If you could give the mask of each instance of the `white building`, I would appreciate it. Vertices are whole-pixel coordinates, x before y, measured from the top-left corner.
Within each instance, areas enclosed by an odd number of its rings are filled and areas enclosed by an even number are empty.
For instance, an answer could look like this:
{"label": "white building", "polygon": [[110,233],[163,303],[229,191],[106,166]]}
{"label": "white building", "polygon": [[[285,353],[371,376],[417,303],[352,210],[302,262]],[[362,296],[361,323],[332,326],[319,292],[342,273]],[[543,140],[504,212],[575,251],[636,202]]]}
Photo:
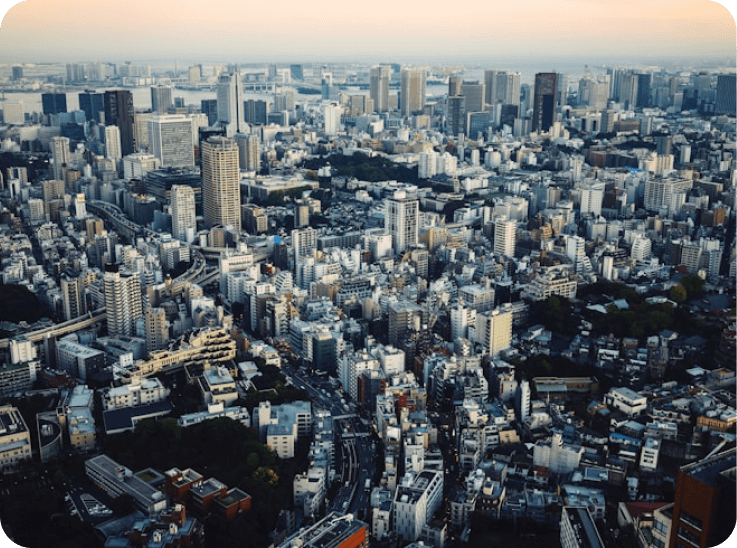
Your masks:
{"label": "white building", "polygon": [[161,161],[152,154],[144,153],[135,153],[124,156],[122,160],[123,168],[123,175],[125,179],[142,179],[148,171],[159,169],[161,165]]}
{"label": "white building", "polygon": [[630,416],[639,415],[647,409],[647,398],[626,387],[613,387],[604,397],[604,403],[608,406],[615,408]]}
{"label": "white building", "polygon": [[335,102],[331,102],[323,104],[322,109],[324,124],[324,133],[327,135],[334,135],[341,129],[341,117],[343,109],[339,103]]}
{"label": "white building", "polygon": [[122,151],[120,129],[114,125],[109,125],[105,127],[104,135],[105,141],[105,158],[116,162],[116,163],[122,159]]}
{"label": "white building", "polygon": [[419,538],[422,527],[429,521],[442,502],[443,490],[443,475],[441,471],[429,470],[423,470],[422,472],[416,473],[409,472],[405,474],[395,493],[392,510],[394,521],[394,529],[397,535],[407,541],[415,541]]}
{"label": "white building", "polygon": [[511,258],[514,257],[516,242],[516,231],[517,225],[516,221],[508,219],[505,217],[498,217],[494,223],[494,253]]}
{"label": "white building", "polygon": [[170,395],[170,390],[164,386],[160,380],[154,377],[142,379],[136,376],[131,383],[106,389],[102,395],[102,402],[104,410],[109,410],[146,405],[164,400]]}
{"label": "white building", "polygon": [[533,448],[533,465],[547,468],[551,473],[564,474],[571,472],[578,468],[583,451],[582,447],[578,445],[564,445],[561,433],[554,433],[549,441],[536,443]]}
{"label": "white building", "polygon": [[180,241],[190,243],[194,241],[197,227],[196,220],[196,215],[194,189],[187,185],[172,185],[171,192],[172,236]]}
{"label": "white building", "polygon": [[174,115],[157,114],[148,119],[149,141],[153,155],[160,160],[162,167],[184,168],[194,166],[194,149],[192,139],[192,120],[187,116],[178,114]]}
{"label": "white building", "polygon": [[476,315],[476,341],[485,347],[488,353],[493,357],[498,356],[501,351],[508,349],[511,345],[513,316],[511,311],[504,311],[497,307],[494,311],[480,313]]}
{"label": "white building", "polygon": [[646,437],[644,445],[642,446],[640,460],[640,468],[642,471],[653,472],[657,469],[659,454],[661,443],[660,439],[650,437]]}
{"label": "white building", "polygon": [[392,197],[385,200],[386,205],[385,226],[386,230],[392,235],[392,240],[395,253],[401,253],[418,244],[419,228],[419,202],[416,198],[412,197],[404,190],[397,190]]}
{"label": "white building", "polygon": [[0,407],[0,470],[4,471],[12,469],[21,462],[26,460],[30,460],[32,456],[30,433],[22,416],[17,408],[7,405]]}

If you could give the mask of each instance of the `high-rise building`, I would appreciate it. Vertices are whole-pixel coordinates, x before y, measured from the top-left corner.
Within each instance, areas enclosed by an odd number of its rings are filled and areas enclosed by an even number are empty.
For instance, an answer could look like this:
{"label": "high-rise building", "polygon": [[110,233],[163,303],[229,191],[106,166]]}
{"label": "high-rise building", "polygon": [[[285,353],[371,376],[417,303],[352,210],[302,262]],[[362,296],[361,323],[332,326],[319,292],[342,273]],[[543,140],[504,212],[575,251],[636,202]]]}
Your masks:
{"label": "high-rise building", "polygon": [[370,68],[370,97],[374,103],[375,112],[385,112],[389,110],[389,83],[391,78],[392,70],[391,66],[387,65],[381,65]]}
{"label": "high-rise building", "polygon": [[485,100],[485,84],[476,82],[463,82],[462,87],[462,94],[465,98],[465,108],[466,112],[480,112],[484,110]]}
{"label": "high-rise building", "polygon": [[146,348],[147,352],[163,349],[167,347],[169,338],[168,328],[165,309],[157,307],[150,308],[146,311],[144,316],[146,339]]}
{"label": "high-rise building", "polygon": [[602,182],[594,182],[584,185],[580,190],[580,212],[581,216],[590,215],[597,217],[601,215],[601,211],[605,190],[605,184]]}
{"label": "high-rise building", "polygon": [[408,116],[417,112],[422,111],[425,102],[426,84],[426,77],[425,70],[420,68],[410,69],[405,67],[401,72],[400,105],[400,111],[403,116]]}
{"label": "high-rise building", "polygon": [[736,80],[737,76],[734,74],[718,74],[717,84],[716,107],[715,112],[718,114],[726,114],[730,116],[735,116],[737,111],[737,99]]}
{"label": "high-rise building", "polygon": [[241,170],[248,171],[260,171],[260,140],[258,134],[235,134],[235,139],[239,149],[239,166]]}
{"label": "high-rise building", "polygon": [[241,228],[239,164],[239,156],[238,147],[235,141],[226,137],[214,136],[203,143],[201,153],[202,165],[204,220],[207,227],[231,225],[238,232]]}
{"label": "high-rise building", "polygon": [[557,73],[536,73],[535,80],[533,108],[532,131],[548,131],[555,119],[557,88]]}
{"label": "high-rise building", "polygon": [[192,121],[189,117],[180,114],[172,115],[156,114],[148,120],[149,140],[152,153],[161,161],[161,167],[185,168],[194,166],[194,149],[193,144]]}
{"label": "high-rise building", "polygon": [[23,125],[25,122],[25,118],[24,109],[22,101],[13,102],[7,101],[2,103],[3,123],[7,125]]}
{"label": "high-rise building", "polygon": [[66,93],[42,93],[42,104],[43,114],[48,115],[52,114],[65,113],[67,112],[67,108]]}
{"label": "high-rise building", "polygon": [[448,92],[448,96],[462,95],[462,77],[451,76],[448,80],[448,86],[449,84]]}
{"label": "high-rise building", "polygon": [[497,83],[495,92],[497,101],[501,101],[505,105],[520,105],[521,74],[519,72],[502,72],[497,75]]}
{"label": "high-rise building", "polygon": [[202,113],[207,115],[208,119],[208,125],[213,126],[217,121],[217,99],[202,99],[201,102],[201,107],[200,109]]}
{"label": "high-rise building", "polygon": [[517,221],[504,217],[498,217],[494,223],[494,253],[508,257],[514,257],[516,242],[516,235]]}
{"label": "high-rise building", "polygon": [[392,235],[392,242],[395,253],[401,253],[418,244],[419,226],[419,202],[416,197],[412,197],[404,190],[397,190],[392,197],[386,199],[385,229]]}
{"label": "high-rise building", "polygon": [[12,67],[11,80],[15,81],[19,80],[23,78],[23,67],[21,66],[17,66],[17,65]]}
{"label": "high-rise building", "polygon": [[672,516],[671,534],[669,546],[678,548],[682,546],[702,548],[720,545],[729,538],[735,527],[736,498],[735,481],[735,447],[707,457],[702,460],[681,467],[677,475]]}
{"label": "high-rise building", "polygon": [[106,125],[114,125],[118,127],[120,131],[121,152],[123,156],[136,152],[134,106],[132,93],[127,90],[111,90],[104,93],[104,112]]}
{"label": "high-rise building", "polygon": [[171,192],[172,237],[184,242],[193,243],[196,231],[196,220],[195,197],[194,190],[189,185],[172,185]]}
{"label": "high-rise building", "polygon": [[169,108],[173,106],[172,91],[173,87],[163,85],[151,86],[151,91],[152,111],[155,113],[165,113]]}
{"label": "high-rise building", "polygon": [[452,96],[447,98],[446,130],[446,134],[453,136],[456,136],[462,133],[465,134],[466,130],[466,119],[465,96]]}
{"label": "high-rise building", "polygon": [[120,129],[114,125],[106,125],[104,133],[105,139],[105,157],[116,162],[120,161],[122,157],[121,149],[122,147]]}
{"label": "high-rise building", "polygon": [[246,123],[254,125],[263,125],[267,124],[268,114],[268,105],[266,101],[250,99],[246,101],[245,100],[243,105],[244,111],[244,118]]}
{"label": "high-rise building", "polygon": [[87,308],[86,303],[83,279],[81,276],[74,276],[63,274],[60,280],[60,286],[64,311],[64,320],[70,320],[78,317],[86,313]]}
{"label": "high-rise building", "polygon": [[69,163],[70,151],[69,145],[70,141],[68,138],[56,136],[52,137],[51,150],[52,148],[53,171],[54,178],[58,180],[64,180],[64,175],[68,161]]}
{"label": "high-rise building", "polygon": [[636,74],[637,82],[636,105],[634,106],[644,108],[650,107],[651,101],[651,90],[652,74]]}
{"label": "high-rise building", "polygon": [[504,310],[497,308],[491,311],[476,314],[476,341],[486,348],[488,353],[493,357],[511,346],[512,332],[512,324],[513,316],[511,310]]}
{"label": "high-rise building", "polygon": [[217,86],[217,100],[218,122],[226,128],[226,135],[230,137],[243,130],[244,120],[242,106],[243,94],[240,80],[238,74],[230,74],[224,73],[219,76]]}
{"label": "high-rise building", "polygon": [[142,317],[141,282],[138,271],[130,272],[118,272],[118,265],[108,265],[108,271],[104,273],[103,281],[105,301],[107,312],[107,318],[108,334],[112,337],[134,336],[136,332],[136,321]]}
{"label": "high-rise building", "polygon": [[340,128],[341,122],[341,116],[343,109],[339,103],[335,102],[332,102],[323,104],[322,108],[324,123],[324,133],[327,135],[335,135]]}

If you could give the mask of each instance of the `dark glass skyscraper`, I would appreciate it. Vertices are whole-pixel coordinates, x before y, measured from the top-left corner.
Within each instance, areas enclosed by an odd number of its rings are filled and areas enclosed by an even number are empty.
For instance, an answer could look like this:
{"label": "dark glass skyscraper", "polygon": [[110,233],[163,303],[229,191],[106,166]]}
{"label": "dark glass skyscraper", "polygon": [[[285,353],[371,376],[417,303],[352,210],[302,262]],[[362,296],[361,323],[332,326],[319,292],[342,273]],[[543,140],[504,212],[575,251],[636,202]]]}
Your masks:
{"label": "dark glass skyscraper", "polygon": [[736,87],[737,76],[734,74],[720,74],[717,81],[716,110],[716,114],[727,114],[735,117],[737,109],[737,91]]}
{"label": "dark glass skyscraper", "polygon": [[93,120],[97,122],[101,121],[100,116],[100,112],[104,111],[104,101],[102,93],[96,93],[93,91],[88,90],[78,94],[79,104],[79,109],[85,112],[85,116],[87,121]]}
{"label": "dark glass skyscraper", "polygon": [[43,114],[48,115],[52,114],[65,113],[67,112],[66,93],[42,93],[42,104]]}
{"label": "dark glass skyscraper", "polygon": [[105,124],[117,126],[120,130],[121,148],[121,152],[123,156],[130,154],[136,151],[135,147],[134,126],[134,111],[133,98],[131,92],[126,90],[115,90],[111,91],[106,91],[104,95],[104,102]]}
{"label": "dark glass skyscraper", "polygon": [[646,108],[650,106],[651,100],[650,96],[651,94],[651,88],[652,74],[636,74],[637,84],[636,107]]}
{"label": "dark glass skyscraper", "polygon": [[556,106],[557,88],[557,73],[538,73],[535,77],[532,128],[533,131],[547,131],[553,124]]}

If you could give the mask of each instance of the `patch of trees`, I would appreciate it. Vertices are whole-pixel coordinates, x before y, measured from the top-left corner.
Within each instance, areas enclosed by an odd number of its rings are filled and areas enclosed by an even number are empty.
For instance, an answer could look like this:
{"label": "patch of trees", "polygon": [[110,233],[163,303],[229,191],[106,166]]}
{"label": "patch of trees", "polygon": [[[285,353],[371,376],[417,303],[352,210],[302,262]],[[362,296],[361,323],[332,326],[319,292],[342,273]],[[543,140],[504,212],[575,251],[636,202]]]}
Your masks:
{"label": "patch of trees", "polygon": [[394,162],[384,157],[378,156],[370,157],[360,152],[356,152],[349,156],[334,154],[324,157],[309,159],[304,162],[303,167],[315,171],[329,163],[337,175],[372,182],[392,180],[415,184],[419,183],[417,168],[410,168]]}
{"label": "patch of trees", "polygon": [[248,538],[248,544],[254,546],[268,546],[268,534],[273,530],[280,510],[292,507],[292,482],[294,475],[306,471],[308,444],[300,443],[296,449],[297,456],[292,459],[279,459],[273,451],[259,441],[258,432],[228,418],[219,418],[185,428],[178,427],[176,419],[165,418],[158,421],[144,420],[137,425],[135,432],[109,436],[104,443],[104,452],[117,461],[135,471],[150,467],[162,472],[173,467],[191,467],[206,477],[214,477],[230,487],[237,487],[251,495],[253,502],[252,510],[230,522],[209,519],[205,521],[208,542],[218,539],[214,545],[227,546],[243,545],[243,538]]}
{"label": "patch of trees", "polygon": [[42,318],[51,318],[54,314],[38,299],[39,298],[24,285],[4,284],[0,280],[0,321],[6,321],[17,323],[24,321],[32,323]]}

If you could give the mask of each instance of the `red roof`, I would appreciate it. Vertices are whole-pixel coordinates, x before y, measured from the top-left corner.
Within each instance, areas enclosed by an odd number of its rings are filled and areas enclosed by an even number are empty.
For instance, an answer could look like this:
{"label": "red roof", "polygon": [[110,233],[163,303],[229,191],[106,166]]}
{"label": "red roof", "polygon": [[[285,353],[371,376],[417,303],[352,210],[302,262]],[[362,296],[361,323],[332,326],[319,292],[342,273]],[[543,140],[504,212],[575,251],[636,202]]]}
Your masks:
{"label": "red roof", "polygon": [[650,513],[671,503],[668,502],[626,502],[624,503],[633,520],[636,520],[641,514]]}

